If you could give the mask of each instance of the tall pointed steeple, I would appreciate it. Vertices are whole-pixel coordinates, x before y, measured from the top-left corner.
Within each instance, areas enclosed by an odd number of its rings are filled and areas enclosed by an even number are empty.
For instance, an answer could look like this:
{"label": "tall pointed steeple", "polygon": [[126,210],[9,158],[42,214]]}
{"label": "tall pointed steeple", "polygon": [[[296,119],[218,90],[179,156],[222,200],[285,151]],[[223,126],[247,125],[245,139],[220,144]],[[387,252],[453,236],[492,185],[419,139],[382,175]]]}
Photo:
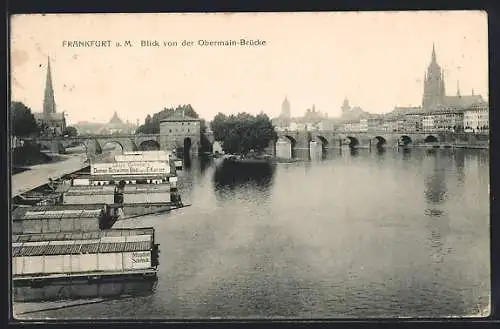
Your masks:
{"label": "tall pointed steeple", "polygon": [[51,113],[56,113],[56,109],[54,93],[52,81],[51,70],[50,61],[50,57],[48,57],[47,73],[46,78],[46,83],[44,95],[43,108],[43,112],[45,117],[49,117]]}
{"label": "tall pointed steeple", "polygon": [[437,63],[435,48],[435,45],[433,41],[432,53],[432,57],[431,62],[433,63]]}
{"label": "tall pointed steeple", "polygon": [[461,97],[460,92],[459,80],[457,80],[457,96],[460,97]]}
{"label": "tall pointed steeple", "polygon": [[445,96],[444,75],[444,71],[437,62],[436,52],[435,48],[435,44],[433,42],[432,49],[431,62],[428,66],[426,74],[424,78],[424,90],[422,103],[422,107],[426,109],[430,109],[436,107],[444,101]]}

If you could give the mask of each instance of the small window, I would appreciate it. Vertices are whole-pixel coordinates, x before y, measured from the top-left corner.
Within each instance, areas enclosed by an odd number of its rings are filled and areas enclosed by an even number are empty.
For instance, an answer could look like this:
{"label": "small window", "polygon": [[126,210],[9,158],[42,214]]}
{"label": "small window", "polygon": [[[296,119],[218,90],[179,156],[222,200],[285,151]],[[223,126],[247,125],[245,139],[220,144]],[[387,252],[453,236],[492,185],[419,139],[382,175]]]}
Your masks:
{"label": "small window", "polygon": [[188,134],[190,131],[189,127],[187,130]]}
{"label": "small window", "polygon": [[169,133],[172,133],[172,129],[169,129]]}

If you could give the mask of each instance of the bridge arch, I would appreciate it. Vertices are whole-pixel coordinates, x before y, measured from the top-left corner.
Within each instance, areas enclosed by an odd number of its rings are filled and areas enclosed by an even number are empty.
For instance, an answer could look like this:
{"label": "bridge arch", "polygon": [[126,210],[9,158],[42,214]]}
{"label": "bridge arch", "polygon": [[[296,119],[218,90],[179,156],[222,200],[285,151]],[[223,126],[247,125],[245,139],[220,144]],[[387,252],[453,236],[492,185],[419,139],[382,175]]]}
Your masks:
{"label": "bridge arch", "polygon": [[146,140],[142,142],[141,142],[138,148],[142,151],[151,150],[160,150],[160,144],[155,140]]}
{"label": "bridge arch", "polygon": [[317,135],[316,138],[318,140],[321,142],[323,149],[327,147],[328,145],[328,141],[325,137],[321,135]]}
{"label": "bridge arch", "polygon": [[293,151],[293,149],[294,149],[297,143],[297,140],[293,137],[289,135],[284,135],[283,137],[287,139],[290,143]]}
{"label": "bridge arch", "polygon": [[410,137],[406,135],[402,135],[399,139],[399,141],[402,146],[406,146],[412,143],[413,142],[411,138],[412,137]]}
{"label": "bridge arch", "polygon": [[123,145],[120,141],[116,140],[104,140],[106,141],[101,141],[100,146],[102,150],[104,150],[109,149],[106,147],[114,144],[120,146],[122,153],[125,149]]}
{"label": "bridge arch", "polygon": [[359,141],[358,138],[351,136],[347,136],[346,139],[349,140],[349,144],[348,144],[350,148],[353,148],[358,146],[359,145]]}
{"label": "bridge arch", "polygon": [[276,140],[274,148],[276,156],[288,159],[290,158],[294,158],[296,154],[296,152],[295,148],[297,144],[297,139],[292,136],[288,134],[283,134],[285,135],[280,135],[278,139]]}
{"label": "bridge arch", "polygon": [[373,138],[375,141],[375,145],[378,149],[379,148],[387,144],[387,140],[384,137],[380,136],[376,136]]}
{"label": "bridge arch", "polygon": [[432,135],[429,135],[425,137],[424,142],[425,143],[435,143],[439,142],[438,138],[436,136]]}

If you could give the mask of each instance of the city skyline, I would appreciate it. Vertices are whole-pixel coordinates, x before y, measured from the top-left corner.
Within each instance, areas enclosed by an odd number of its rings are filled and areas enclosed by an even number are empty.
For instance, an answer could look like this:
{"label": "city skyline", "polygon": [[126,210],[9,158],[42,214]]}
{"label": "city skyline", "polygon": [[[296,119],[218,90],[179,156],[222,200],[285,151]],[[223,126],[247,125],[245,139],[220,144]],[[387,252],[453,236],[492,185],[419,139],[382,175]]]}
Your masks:
{"label": "city skyline", "polygon": [[[11,36],[11,99],[23,102],[35,112],[41,112],[47,67],[47,56],[51,56],[51,68],[57,112],[66,111],[68,124],[84,121],[108,122],[116,110],[123,121],[143,122],[146,115],[182,104],[191,104],[201,117],[210,121],[217,112],[234,113],[244,111],[255,114],[262,111],[273,117],[278,116],[285,97],[290,101],[292,117],[302,116],[314,104],[317,110],[334,117],[340,116],[342,103],[344,99],[370,113],[388,113],[396,106],[420,106],[422,101],[424,74],[430,62],[433,43],[436,49],[437,60],[445,72],[446,95],[455,95],[458,80],[461,94],[478,93],[488,100],[488,70],[487,15],[479,11],[459,12],[291,13],[227,14],[166,14],[20,15],[13,18]],[[130,48],[71,48],[62,46],[64,40],[131,40],[135,43],[141,40],[220,40],[242,38],[266,40],[267,46],[240,47]],[[194,22],[200,26],[199,30],[188,29]],[[278,18],[282,24],[274,24]]]}

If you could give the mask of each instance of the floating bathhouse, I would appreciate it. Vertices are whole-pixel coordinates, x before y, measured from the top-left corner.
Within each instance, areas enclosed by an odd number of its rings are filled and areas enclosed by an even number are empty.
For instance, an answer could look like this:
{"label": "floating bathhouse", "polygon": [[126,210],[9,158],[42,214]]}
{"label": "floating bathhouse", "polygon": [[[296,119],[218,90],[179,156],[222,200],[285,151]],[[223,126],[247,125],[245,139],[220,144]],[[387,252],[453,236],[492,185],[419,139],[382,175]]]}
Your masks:
{"label": "floating bathhouse", "polygon": [[92,231],[111,228],[117,218],[117,214],[114,213],[115,209],[110,208],[105,204],[88,204],[84,205],[67,205],[45,206],[19,207],[12,212],[12,233],[17,234],[40,233],[60,232],[83,231]]}
{"label": "floating bathhouse", "polygon": [[155,242],[154,228],[141,228],[139,229],[125,229],[105,230],[93,232],[36,234],[20,235],[13,236],[12,245],[12,272],[14,286],[42,286],[46,284],[66,282],[70,284],[74,281],[85,281],[89,282],[137,279],[156,279],[156,269],[158,265],[158,246]]}

